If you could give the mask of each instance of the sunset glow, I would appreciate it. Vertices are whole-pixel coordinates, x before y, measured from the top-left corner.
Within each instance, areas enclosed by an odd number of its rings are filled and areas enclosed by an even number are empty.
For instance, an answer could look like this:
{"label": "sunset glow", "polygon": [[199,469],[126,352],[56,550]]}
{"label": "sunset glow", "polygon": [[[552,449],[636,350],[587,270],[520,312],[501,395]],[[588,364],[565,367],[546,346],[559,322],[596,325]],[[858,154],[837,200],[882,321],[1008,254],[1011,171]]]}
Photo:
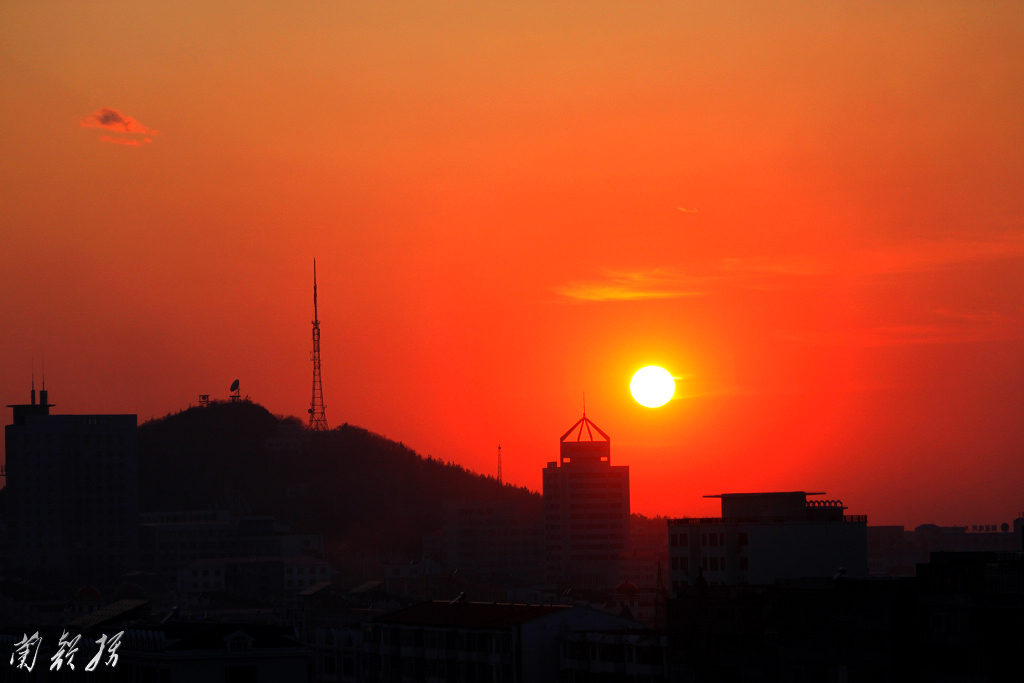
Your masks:
{"label": "sunset glow", "polygon": [[[423,3],[5,2],[0,10],[0,79],[5,93],[0,224],[0,396],[6,404],[26,401],[34,372],[61,413],[138,413],[140,422],[185,409],[202,394],[226,400],[231,382],[275,414],[306,417],[310,404],[311,263],[316,257],[324,403],[329,426],[357,425],[476,472],[497,475],[496,444],[502,444],[503,481],[539,490],[544,463],[556,459],[560,434],[585,411],[614,439],[614,462],[630,466],[631,510],[648,515],[708,515],[718,508],[702,495],[730,491],[829,491],[882,525],[1003,523],[1024,507],[1022,388],[1024,381],[1024,73],[1024,3],[593,2]],[[642,410],[626,392],[624,379],[648,361],[687,375],[673,401],[660,410]]]}

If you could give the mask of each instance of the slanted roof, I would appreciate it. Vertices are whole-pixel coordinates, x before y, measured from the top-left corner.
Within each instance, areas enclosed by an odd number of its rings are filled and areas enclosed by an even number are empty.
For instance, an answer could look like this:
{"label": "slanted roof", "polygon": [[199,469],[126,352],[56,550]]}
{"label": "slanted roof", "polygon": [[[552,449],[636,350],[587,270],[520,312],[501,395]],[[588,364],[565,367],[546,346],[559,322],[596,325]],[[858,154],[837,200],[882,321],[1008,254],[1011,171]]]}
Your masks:
{"label": "slanted roof", "polygon": [[575,441],[584,441],[583,437],[584,429],[588,432],[586,441],[599,441],[594,438],[593,430],[597,432],[605,441],[610,442],[610,437],[591,420],[585,414],[564,434],[560,437],[560,442],[565,442],[567,438],[575,431],[577,432]]}
{"label": "slanted roof", "polygon": [[240,638],[246,639],[252,650],[290,649],[301,648],[301,643],[291,637],[283,627],[263,624],[237,624],[213,622],[194,623],[178,622],[164,627],[169,643],[166,649],[173,651],[226,651],[230,649],[230,641]]}
{"label": "slanted roof", "polygon": [[371,592],[379,589],[384,586],[384,582],[379,580],[371,580],[373,581],[368,581],[354,588],[349,591],[350,594],[358,594]]}
{"label": "slanted roof", "polygon": [[150,601],[137,599],[122,599],[105,606],[71,622],[70,626],[85,629],[89,629],[109,623],[117,623],[122,621],[136,619],[148,614]]}
{"label": "slanted roof", "polygon": [[299,596],[310,596],[326,590],[331,587],[333,582],[330,580],[325,580],[309,587],[299,592]]}
{"label": "slanted roof", "polygon": [[518,603],[487,603],[434,601],[422,603],[377,617],[374,621],[380,623],[400,624],[414,626],[442,626],[485,629],[506,629],[571,608],[564,605],[534,605]]}

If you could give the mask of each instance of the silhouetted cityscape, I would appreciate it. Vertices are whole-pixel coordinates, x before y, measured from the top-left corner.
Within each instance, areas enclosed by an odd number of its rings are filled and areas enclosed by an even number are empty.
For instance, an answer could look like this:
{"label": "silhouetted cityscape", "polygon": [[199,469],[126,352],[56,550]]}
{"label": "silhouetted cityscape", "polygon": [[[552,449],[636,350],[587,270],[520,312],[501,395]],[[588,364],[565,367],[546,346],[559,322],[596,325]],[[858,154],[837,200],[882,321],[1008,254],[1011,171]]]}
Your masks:
{"label": "silhouetted cityscape", "polygon": [[0,1],[0,122],[0,395],[6,435],[0,446],[0,681],[374,682],[973,683],[1023,681],[1024,634],[1024,191],[1024,2],[678,2],[466,2],[102,1]]}
{"label": "silhouetted cityscape", "polygon": [[[61,639],[81,635],[80,666],[115,642],[117,664],[92,671],[106,680],[157,681],[892,681],[1005,680],[1024,648],[1024,520],[977,527],[871,527],[866,513],[822,492],[720,492],[721,517],[653,518],[630,514],[629,467],[612,464],[611,436],[585,414],[537,462],[544,465],[542,495],[427,457],[357,426],[312,430],[295,418],[278,418],[236,393],[229,401],[211,401],[139,426],[135,415],[63,415],[34,387],[28,404],[15,404],[6,436],[0,637],[11,658],[2,680],[60,680],[80,673],[55,669]],[[33,670],[14,656],[32,643],[38,650]]]}

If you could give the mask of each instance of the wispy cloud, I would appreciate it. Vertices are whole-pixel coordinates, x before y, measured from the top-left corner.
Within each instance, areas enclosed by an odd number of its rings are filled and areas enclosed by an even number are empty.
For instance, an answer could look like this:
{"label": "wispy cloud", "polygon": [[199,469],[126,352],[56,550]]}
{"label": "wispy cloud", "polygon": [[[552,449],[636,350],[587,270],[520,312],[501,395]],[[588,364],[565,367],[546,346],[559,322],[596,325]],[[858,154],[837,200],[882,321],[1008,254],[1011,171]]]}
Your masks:
{"label": "wispy cloud", "polygon": [[[685,276],[682,269],[659,268],[640,271],[607,271],[590,279],[570,282],[554,289],[559,295],[576,301],[591,302],[622,302],[702,296],[726,289],[782,291],[800,287],[832,287],[834,278],[883,276],[942,271],[963,264],[991,262],[1024,257],[1024,230],[1013,230],[977,238],[952,238],[933,240],[909,240],[848,250],[766,257],[725,258],[710,264],[688,266]],[[1024,338],[1024,312],[960,311],[936,310],[908,321],[899,320],[883,324],[867,324],[839,332],[824,330],[791,331],[779,333],[779,337],[800,343],[833,345],[884,346],[954,343],[1019,339]]]}
{"label": "wispy cloud", "polygon": [[1024,230],[1015,230],[983,239],[952,238],[940,240],[914,240],[879,246],[813,254],[800,254],[778,257],[732,258],[723,259],[718,266],[723,274],[739,275],[750,274],[792,276],[863,276],[933,271],[958,264],[1024,256]]}
{"label": "wispy cloud", "polygon": [[[84,128],[97,128],[117,133],[118,135],[104,135],[99,138],[101,142],[137,147],[153,142],[150,136],[160,135],[160,131],[147,127],[132,117],[124,115],[116,109],[110,108],[101,108],[80,121],[80,126]],[[146,136],[140,138],[131,136]]]}
{"label": "wispy cloud", "polygon": [[699,212],[699,210],[694,208],[693,209],[680,206],[675,207],[680,211],[686,213],[695,213]]}
{"label": "wispy cloud", "polygon": [[557,289],[558,293],[568,298],[585,301],[629,301],[659,299],[670,299],[702,295],[707,293],[693,278],[685,279],[668,271],[659,270],[628,272],[610,272],[597,279],[586,281],[571,282]]}
{"label": "wispy cloud", "polygon": [[939,344],[953,344],[1024,339],[1024,316],[993,311],[971,312],[938,309],[914,322],[865,326],[839,333],[834,331],[813,331],[779,334],[780,338],[804,344],[833,346],[878,347]]}
{"label": "wispy cloud", "polygon": [[130,138],[118,138],[108,135],[104,135],[99,138],[101,142],[128,146],[137,147],[151,143],[152,139],[147,137],[142,139]]}

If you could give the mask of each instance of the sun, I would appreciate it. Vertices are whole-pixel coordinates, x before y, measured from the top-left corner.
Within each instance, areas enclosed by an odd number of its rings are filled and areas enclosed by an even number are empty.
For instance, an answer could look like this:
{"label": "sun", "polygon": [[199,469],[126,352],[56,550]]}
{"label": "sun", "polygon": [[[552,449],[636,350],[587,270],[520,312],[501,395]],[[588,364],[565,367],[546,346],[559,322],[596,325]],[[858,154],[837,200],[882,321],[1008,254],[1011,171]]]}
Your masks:
{"label": "sun", "polygon": [[658,366],[645,366],[634,374],[630,383],[630,391],[635,400],[645,407],[656,408],[664,405],[672,398],[675,392],[675,378],[666,370]]}

